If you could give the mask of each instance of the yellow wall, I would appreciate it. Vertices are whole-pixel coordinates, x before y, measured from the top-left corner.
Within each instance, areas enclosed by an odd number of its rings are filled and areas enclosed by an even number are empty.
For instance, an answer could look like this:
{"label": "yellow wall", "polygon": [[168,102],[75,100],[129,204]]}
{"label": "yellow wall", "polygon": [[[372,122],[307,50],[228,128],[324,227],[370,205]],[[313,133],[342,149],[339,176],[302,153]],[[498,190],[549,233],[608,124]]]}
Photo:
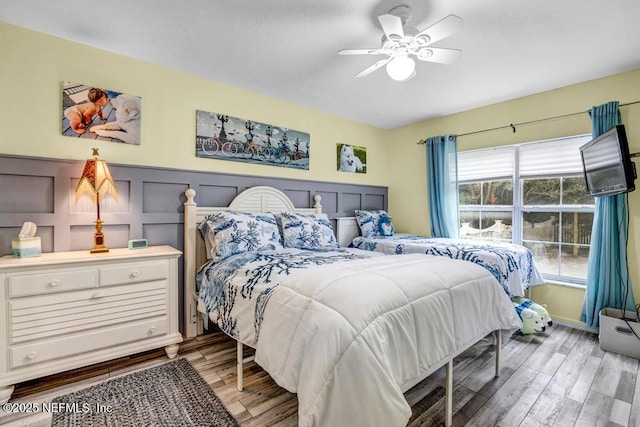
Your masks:
{"label": "yellow wall", "polygon": [[[5,24],[0,22],[0,92],[4,101],[0,104],[0,153],[18,155],[83,160],[89,156],[91,147],[98,146],[102,157],[111,163],[128,164],[360,184],[389,186],[389,210],[399,231],[429,234],[426,195],[425,147],[415,143],[425,137],[447,133],[457,134],[588,110],[592,107],[614,99],[624,103],[640,100],[640,70],[633,71],[387,131],[349,121],[328,114],[158,66]],[[197,109],[235,116],[307,132],[311,135],[311,159],[308,171],[195,157],[195,113]],[[80,82],[143,97],[142,143],[138,145],[93,141],[61,136],[61,83],[66,80]],[[458,143],[459,150],[465,150],[590,133],[590,120],[587,113],[574,117],[518,127],[515,135],[510,129],[460,137]],[[551,314],[557,319],[577,323],[584,293],[582,289],[545,285],[534,289],[533,297],[538,302],[548,304]],[[640,233],[640,191],[629,194],[630,213],[629,254],[631,279],[636,300],[640,300],[640,273],[636,263]],[[336,142],[367,147],[367,175],[336,172]],[[640,105],[621,108],[632,152],[640,152]]]}
{"label": "yellow wall", "polygon": [[[339,118],[335,116],[144,62],[17,27],[0,22],[0,91],[3,101],[0,105],[0,153],[18,155],[81,160],[91,157],[91,147],[99,146],[101,157],[111,163],[141,165],[300,179],[361,184],[387,185],[388,177],[384,162],[385,139],[379,129]],[[195,157],[195,122],[196,110],[215,112],[310,133],[310,166],[309,171]],[[142,97],[141,145],[134,145],[61,136],[62,81],[79,82]],[[367,148],[368,173],[364,174],[338,172],[336,164],[336,143],[357,145]]]}
{"label": "yellow wall", "polygon": [[[587,112],[592,106],[615,100],[623,104],[640,100],[640,69],[587,82],[419,123],[390,131],[388,138],[393,147],[387,155],[395,173],[389,180],[389,211],[397,228],[401,231],[423,234],[430,232],[426,199],[425,146],[416,144],[420,139],[445,133],[458,134],[580,112],[586,113],[567,118],[520,126],[515,133],[508,129],[463,136],[458,139],[459,151],[591,133],[591,122]],[[546,303],[552,316],[558,319],[578,324],[584,293],[582,289],[548,284],[533,289],[533,299],[540,303]],[[629,193],[629,213],[630,219],[628,252],[630,276],[635,300],[640,303],[640,274],[637,261],[639,252],[640,228],[640,191]],[[621,107],[622,119],[625,124],[631,152],[640,152],[640,104]]]}

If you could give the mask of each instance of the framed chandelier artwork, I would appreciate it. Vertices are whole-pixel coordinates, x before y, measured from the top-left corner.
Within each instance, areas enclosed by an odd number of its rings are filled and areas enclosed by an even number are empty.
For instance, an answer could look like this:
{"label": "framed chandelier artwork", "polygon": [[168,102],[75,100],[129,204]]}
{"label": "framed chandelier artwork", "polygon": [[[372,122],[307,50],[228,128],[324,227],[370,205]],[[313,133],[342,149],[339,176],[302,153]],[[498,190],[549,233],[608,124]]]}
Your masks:
{"label": "framed chandelier artwork", "polygon": [[309,164],[310,134],[303,132],[222,114],[197,110],[196,115],[196,156],[200,157],[245,162],[249,163],[308,170]]}

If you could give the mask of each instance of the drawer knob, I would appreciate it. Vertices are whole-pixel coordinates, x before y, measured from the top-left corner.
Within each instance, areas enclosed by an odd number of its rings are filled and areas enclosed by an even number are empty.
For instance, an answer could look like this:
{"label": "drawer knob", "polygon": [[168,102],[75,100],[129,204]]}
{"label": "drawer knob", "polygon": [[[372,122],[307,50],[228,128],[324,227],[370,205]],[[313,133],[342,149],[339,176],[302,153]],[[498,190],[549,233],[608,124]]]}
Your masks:
{"label": "drawer knob", "polygon": [[151,327],[148,332],[149,335],[153,335],[155,333],[156,329],[155,327]]}
{"label": "drawer knob", "polygon": [[130,275],[131,278],[135,278],[139,276],[139,271],[135,270],[137,271],[133,271]]}
{"label": "drawer knob", "polygon": [[99,293],[101,292],[94,292],[96,293],[92,294],[91,299],[98,299],[104,297]]}
{"label": "drawer knob", "polygon": [[34,351],[33,351],[29,353],[28,352],[27,357],[28,359],[32,360],[37,357],[38,353]]}
{"label": "drawer knob", "polygon": [[55,279],[50,282],[50,286],[54,287],[58,286],[60,282],[59,281],[58,279]]}

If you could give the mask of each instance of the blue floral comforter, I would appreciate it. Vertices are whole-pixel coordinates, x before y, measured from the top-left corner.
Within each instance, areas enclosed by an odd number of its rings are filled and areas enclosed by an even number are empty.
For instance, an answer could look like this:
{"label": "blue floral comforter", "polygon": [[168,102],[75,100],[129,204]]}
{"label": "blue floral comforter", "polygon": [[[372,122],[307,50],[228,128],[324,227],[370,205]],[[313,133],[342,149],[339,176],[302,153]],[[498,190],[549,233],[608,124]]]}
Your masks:
{"label": "blue floral comforter", "polygon": [[199,269],[196,279],[199,293],[198,311],[208,314],[209,319],[218,325],[220,329],[233,338],[255,348],[258,339],[265,306],[273,290],[284,278],[310,267],[336,263],[348,260],[365,259],[384,255],[377,253],[350,249],[320,250],[281,249],[277,250],[246,252],[230,256],[218,262],[208,262]]}
{"label": "blue floral comforter", "polygon": [[356,248],[388,254],[423,253],[429,255],[441,256],[473,262],[485,268],[497,279],[509,296],[524,296],[524,289],[533,286],[544,283],[542,276],[536,266],[531,252],[525,247],[514,244],[446,238],[434,238],[398,233],[391,236],[359,237],[354,239],[351,245]]}

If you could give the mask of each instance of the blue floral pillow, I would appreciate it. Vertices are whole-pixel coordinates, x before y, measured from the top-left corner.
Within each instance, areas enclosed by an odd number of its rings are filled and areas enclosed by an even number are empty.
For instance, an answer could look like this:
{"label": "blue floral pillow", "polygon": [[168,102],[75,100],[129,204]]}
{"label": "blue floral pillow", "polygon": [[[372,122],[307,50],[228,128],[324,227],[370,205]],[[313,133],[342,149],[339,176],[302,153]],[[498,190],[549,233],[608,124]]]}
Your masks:
{"label": "blue floral pillow", "polygon": [[284,247],[290,248],[309,249],[317,249],[338,248],[339,245],[333,231],[332,225],[326,214],[311,214],[307,215],[296,213],[284,212],[276,216],[282,231]]}
{"label": "blue floral pillow", "polygon": [[264,250],[283,249],[282,240],[274,214],[267,213],[255,214],[232,211],[216,212],[206,217],[199,227],[205,241],[209,240],[210,244],[211,259],[218,262],[232,255],[244,252]]}
{"label": "blue floral pillow", "polygon": [[380,227],[380,221],[381,217],[390,218],[385,210],[355,210],[356,219],[363,237],[381,236]]}

